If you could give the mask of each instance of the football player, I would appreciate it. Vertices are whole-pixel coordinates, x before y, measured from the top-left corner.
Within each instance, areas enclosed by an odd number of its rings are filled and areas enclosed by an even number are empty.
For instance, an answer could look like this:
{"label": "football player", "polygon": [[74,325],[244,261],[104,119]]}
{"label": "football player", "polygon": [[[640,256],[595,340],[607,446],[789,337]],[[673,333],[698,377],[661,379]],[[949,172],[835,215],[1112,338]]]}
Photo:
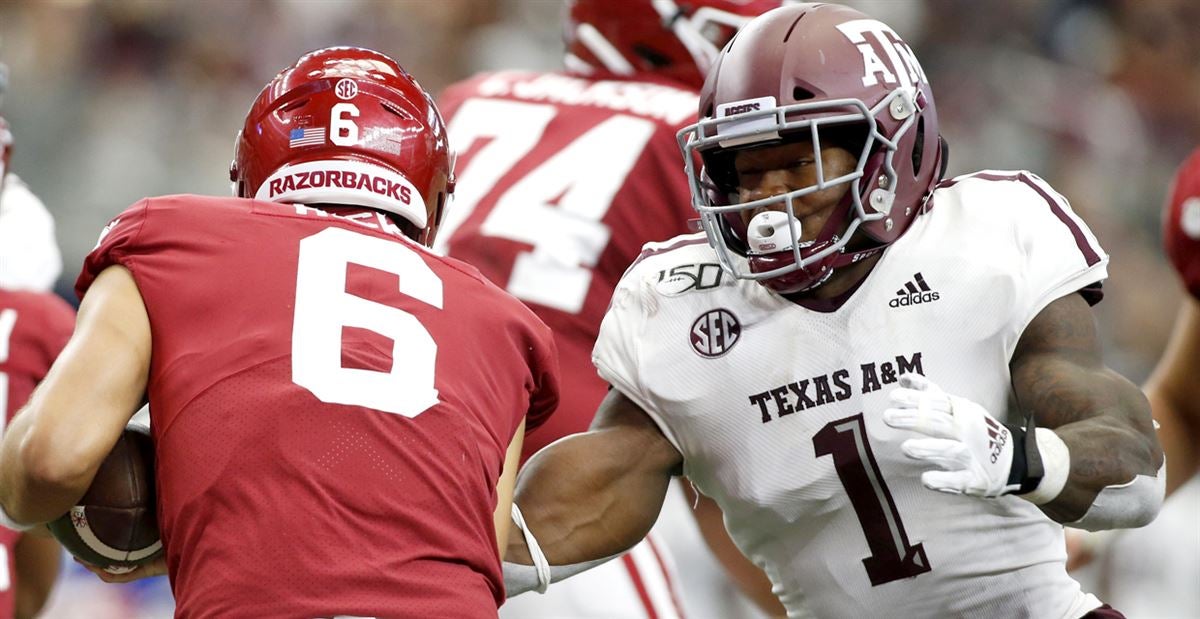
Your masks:
{"label": "football player", "polygon": [[[1200,469],[1200,382],[1195,379],[1200,363],[1200,286],[1200,148],[1179,166],[1173,180],[1163,216],[1163,235],[1165,250],[1188,294],[1178,310],[1173,333],[1161,358],[1143,387],[1157,421],[1161,424],[1158,434],[1167,458],[1166,497],[1192,480]],[[1108,552],[1115,533],[1105,531],[1095,533],[1069,531],[1067,538],[1070,568],[1077,568]]]}
{"label": "football player", "polygon": [[[700,122],[679,134],[704,233],[650,245],[617,286],[593,355],[600,374],[613,385],[590,431],[555,443],[530,460],[519,478],[514,518],[524,535],[511,537],[505,575],[513,593],[573,574],[632,545],[652,525],[671,475],[684,474],[718,503],[739,549],[766,570],[789,615],[933,617],[956,616],[1119,617],[1066,575],[1062,525],[1093,529],[1142,526],[1154,518],[1163,498],[1163,460],[1146,400],[1137,387],[1104,366],[1089,304],[1097,301],[1109,258],[1063,197],[1030,172],[987,171],[939,182],[947,152],[939,136],[933,93],[913,52],[890,27],[857,11],[829,3],[776,8],[745,25],[717,59],[700,97]],[[717,261],[729,276],[702,290],[681,273]]]}
{"label": "football player", "polygon": [[291,617],[494,617],[503,593],[498,546],[505,544],[511,488],[525,427],[542,424],[557,400],[557,361],[551,332],[529,310],[463,263],[428,252],[453,185],[452,160],[441,118],[431,99],[405,70],[384,54],[357,48],[328,48],[305,55],[267,84],[250,109],[236,146],[232,175],[236,197],[169,196],[142,200],[109,222],[76,283],[82,301],[74,337],[0,446],[0,514],[9,524],[28,525],[56,518],[77,501],[144,396],[149,400],[157,459],[158,511],[166,558],[113,581],[168,572],[180,615]]}
{"label": "football player", "polygon": [[[42,203],[16,175],[11,173],[9,166],[13,143],[13,136],[5,119],[0,116],[0,288],[15,290],[49,291],[61,273],[62,259],[55,237],[53,219]],[[0,100],[2,100],[7,83],[7,69],[0,62]]]}
{"label": "football player", "polygon": [[[0,288],[0,435],[13,421],[14,415],[27,400],[37,384],[41,382],[70,337],[74,326],[74,312],[66,302],[49,292],[17,291]],[[34,617],[44,604],[57,576],[61,553],[59,545],[44,532],[24,533],[0,526],[0,583],[0,618]]]}
{"label": "football player", "polygon": [[[477,266],[485,276],[522,300],[552,328],[561,356],[565,397],[553,418],[525,438],[522,461],[555,440],[587,429],[608,385],[597,376],[590,357],[607,304],[622,273],[637,257],[645,243],[688,232],[687,221],[694,217],[686,178],[682,174],[674,134],[695,120],[697,95],[709,66],[735,31],[751,17],[781,5],[780,0],[627,0],[572,0],[565,10],[566,73],[511,71],[481,74],[448,88],[439,99],[453,146],[459,154],[459,185],[436,249]],[[548,591],[545,596],[525,596],[505,604],[501,616],[528,619],[547,617],[679,616],[681,611],[663,538],[653,535],[620,560]],[[718,264],[712,262],[691,273],[699,287],[712,286],[723,278]],[[718,513],[706,498],[696,514],[716,524],[703,530],[723,531]],[[758,595],[771,610],[781,611],[767,584]],[[733,568],[758,571],[737,555]],[[664,531],[689,523],[663,523]]]}
{"label": "football player", "polygon": [[[74,312],[63,300],[47,291],[57,277],[61,264],[50,217],[41,204],[16,176],[8,172],[12,149],[12,135],[4,118],[0,116],[0,435],[37,384],[41,381],[71,335],[74,323]],[[45,533],[24,533],[0,527],[0,617],[33,617],[44,605],[57,577],[61,554],[59,545]],[[0,63],[0,96],[4,92],[6,71]]]}
{"label": "football player", "polygon": [[1200,291],[1200,148],[1179,167],[1173,183],[1164,218],[1164,240],[1166,252],[1176,269],[1189,295],[1178,311],[1175,328],[1167,348],[1144,388],[1156,418],[1162,426],[1160,433],[1165,452],[1169,455],[1166,490],[1168,494],[1192,478],[1200,468],[1200,382],[1195,379],[1200,363]]}

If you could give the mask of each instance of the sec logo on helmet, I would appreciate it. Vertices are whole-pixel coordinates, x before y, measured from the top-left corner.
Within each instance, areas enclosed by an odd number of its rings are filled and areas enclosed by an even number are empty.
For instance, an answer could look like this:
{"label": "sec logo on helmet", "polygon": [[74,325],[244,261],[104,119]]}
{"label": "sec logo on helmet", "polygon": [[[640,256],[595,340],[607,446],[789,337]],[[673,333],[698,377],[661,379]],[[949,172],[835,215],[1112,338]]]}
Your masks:
{"label": "sec logo on helmet", "polygon": [[357,82],[350,78],[343,78],[337,82],[335,89],[335,94],[340,99],[349,101],[354,99],[358,94],[359,90]]}

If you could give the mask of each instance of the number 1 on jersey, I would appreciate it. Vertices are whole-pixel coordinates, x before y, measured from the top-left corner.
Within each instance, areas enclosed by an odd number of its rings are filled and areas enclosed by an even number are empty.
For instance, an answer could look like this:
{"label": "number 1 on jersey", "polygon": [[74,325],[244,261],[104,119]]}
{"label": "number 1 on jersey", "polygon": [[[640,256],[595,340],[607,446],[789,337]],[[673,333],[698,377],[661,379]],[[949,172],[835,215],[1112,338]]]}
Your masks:
{"label": "number 1 on jersey", "polygon": [[862,560],[873,587],[931,571],[922,543],[911,546],[899,514],[870,446],[862,413],[847,418],[830,422],[814,435],[813,442],[817,457],[832,455],[836,472],[851,502],[867,540],[871,555]]}

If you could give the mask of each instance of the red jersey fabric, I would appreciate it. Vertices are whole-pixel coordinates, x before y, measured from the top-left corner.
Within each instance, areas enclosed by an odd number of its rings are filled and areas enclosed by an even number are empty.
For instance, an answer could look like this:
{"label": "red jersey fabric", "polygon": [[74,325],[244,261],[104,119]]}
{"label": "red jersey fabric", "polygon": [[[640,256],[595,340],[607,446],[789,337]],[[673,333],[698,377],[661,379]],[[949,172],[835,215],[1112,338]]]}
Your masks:
{"label": "red jersey fabric", "polygon": [[696,218],[676,137],[677,130],[695,121],[697,94],[667,80],[644,75],[632,79],[583,77],[560,73],[504,72],[482,74],[447,88],[438,100],[457,154],[458,187],[437,249],[478,267],[485,276],[522,300],[552,328],[560,352],[564,398],[551,421],[526,436],[521,462],[560,437],[587,430],[607,386],[592,366],[591,353],[614,287],[646,242],[663,240],[689,232],[688,220]]}
{"label": "red jersey fabric", "polygon": [[[0,432],[27,401],[36,385],[42,380],[72,334],[74,326],[74,312],[70,306],[57,296],[47,293],[19,292],[0,289],[0,422]],[[15,564],[15,545],[21,534],[0,526],[0,550],[4,554],[0,568],[5,571],[0,577],[0,619],[10,619],[14,613],[16,577]]]}
{"label": "red jersey fabric", "polygon": [[556,355],[550,331],[530,311],[461,262],[435,256],[404,237],[382,214],[356,208],[320,209],[240,199],[182,195],[143,200],[112,220],[86,262],[75,288],[82,297],[98,273],[116,263],[131,270],[147,308],[154,340],[148,392],[157,457],[158,511],[178,616],[330,617],[338,615],[392,617],[494,617],[504,594],[492,518],[505,451],[523,417],[535,428],[552,412],[558,393]]}

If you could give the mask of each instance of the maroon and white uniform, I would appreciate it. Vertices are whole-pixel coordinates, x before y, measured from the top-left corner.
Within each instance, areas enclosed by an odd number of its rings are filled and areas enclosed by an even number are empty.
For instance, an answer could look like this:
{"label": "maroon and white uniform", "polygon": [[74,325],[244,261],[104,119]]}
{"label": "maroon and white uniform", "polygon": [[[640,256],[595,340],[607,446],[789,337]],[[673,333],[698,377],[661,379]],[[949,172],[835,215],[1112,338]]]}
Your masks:
{"label": "maroon and white uniform", "polygon": [[1010,360],[1026,326],[1052,301],[1079,292],[1092,303],[1100,299],[1098,284],[1107,276],[1108,256],[1066,200],[1036,175],[1021,171],[985,171],[945,181],[933,192],[928,209],[886,252],[860,284],[837,298],[793,302],[752,280],[727,277],[703,290],[686,278],[659,275],[719,260],[702,233],[648,246],[643,259],[630,268],[617,289],[594,352],[598,371],[645,411],[684,457],[684,474],[721,506],[729,534],[743,554],[766,572],[790,617],[1006,617],[1076,619],[1102,606],[1066,574],[1063,529],[1025,499],[1011,495],[987,500],[929,491],[919,479],[927,468],[900,451],[906,433],[883,423],[889,393],[901,374],[918,373],[1000,415],[1009,415]]}
{"label": "maroon and white uniform", "polygon": [[[695,119],[696,93],[653,77],[601,80],[560,73],[501,72],[480,75],[448,88],[438,100],[457,153],[458,185],[435,249],[475,265],[488,278],[522,300],[552,328],[560,355],[564,397],[552,420],[526,436],[522,461],[558,438],[587,430],[608,386],[591,364],[591,351],[614,286],[646,242],[682,234],[694,215],[674,133]],[[545,596],[522,596],[509,602],[502,613],[507,617],[677,616],[680,612],[673,590],[673,575],[660,544],[651,538],[620,560],[556,586]]]}
{"label": "maroon and white uniform", "polygon": [[504,596],[492,516],[506,449],[523,418],[537,428],[554,407],[558,391],[554,345],[549,331],[530,311],[461,262],[436,256],[404,237],[382,214],[353,206],[321,211],[310,207],[231,198],[174,196],[142,200],[110,222],[76,284],[81,297],[103,269],[120,264],[132,272],[148,311],[154,341],[148,391],[156,449],[160,520],[178,616],[330,617],[338,615],[392,617],[493,617]]}
{"label": "maroon and white uniform", "polygon": [[[0,433],[29,398],[35,386],[42,380],[70,337],[74,327],[74,311],[62,299],[50,293],[19,292],[0,289]],[[13,617],[15,581],[14,547],[21,534],[0,526],[0,606],[0,619],[7,619]]]}

